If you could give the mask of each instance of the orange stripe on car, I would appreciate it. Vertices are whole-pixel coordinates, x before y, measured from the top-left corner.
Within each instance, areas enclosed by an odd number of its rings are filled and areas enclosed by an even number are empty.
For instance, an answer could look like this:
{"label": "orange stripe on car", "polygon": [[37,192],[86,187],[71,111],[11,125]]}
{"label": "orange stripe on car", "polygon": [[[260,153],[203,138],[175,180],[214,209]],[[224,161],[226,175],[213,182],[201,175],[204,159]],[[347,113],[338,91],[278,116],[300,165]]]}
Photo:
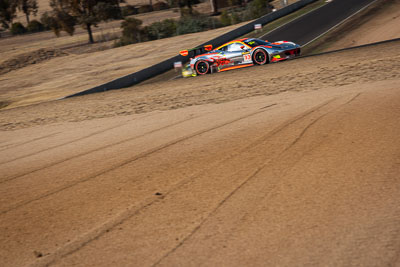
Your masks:
{"label": "orange stripe on car", "polygon": [[226,68],[220,70],[220,72],[229,70],[241,68],[246,67],[252,66],[255,64],[246,64],[244,65],[234,66]]}
{"label": "orange stripe on car", "polygon": [[239,40],[235,40],[230,42],[229,42],[222,45],[217,48],[216,50],[218,50],[223,47],[229,45],[233,43],[239,43],[244,44],[242,45],[249,47],[247,48],[251,48],[250,46]]}
{"label": "orange stripe on car", "polygon": [[206,56],[210,55],[221,54],[218,52],[214,53],[206,53],[199,55],[198,54],[195,58],[203,56],[204,56],[208,55]]}

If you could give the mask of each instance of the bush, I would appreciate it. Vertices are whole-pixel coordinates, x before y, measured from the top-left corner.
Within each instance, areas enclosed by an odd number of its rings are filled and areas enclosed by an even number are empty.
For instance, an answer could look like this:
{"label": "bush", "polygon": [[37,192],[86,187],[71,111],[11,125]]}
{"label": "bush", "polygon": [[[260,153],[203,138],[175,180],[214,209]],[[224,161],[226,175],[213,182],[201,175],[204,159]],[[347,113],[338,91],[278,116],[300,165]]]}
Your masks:
{"label": "bush", "polygon": [[53,25],[53,20],[50,16],[48,12],[47,11],[43,13],[40,19],[40,21],[46,30],[50,30],[51,28],[52,23]]}
{"label": "bush", "polygon": [[158,11],[168,9],[170,8],[168,4],[164,2],[156,2],[153,6],[153,10],[156,11]]}
{"label": "bush", "polygon": [[177,33],[178,35],[197,32],[218,28],[222,26],[222,23],[218,20],[217,19],[206,16],[184,16],[179,19],[177,26]]}
{"label": "bush", "polygon": [[248,7],[245,12],[244,16],[245,20],[257,19],[258,18],[270,12],[272,12],[271,11],[273,7],[268,3],[272,0],[253,0],[248,6]]}
{"label": "bush", "polygon": [[228,1],[228,6],[241,6],[245,3],[244,2],[243,0],[228,0],[227,3]]}
{"label": "bush", "polygon": [[139,6],[138,10],[138,14],[145,13],[153,11],[153,7],[150,5],[143,5]]}
{"label": "bush", "polygon": [[121,28],[123,29],[122,34],[122,36],[119,41],[115,42],[114,46],[116,47],[135,43],[140,42],[147,40],[146,36],[142,27],[141,28],[142,22],[143,21],[133,18],[126,18],[121,24]]}
{"label": "bush", "polygon": [[122,16],[128,16],[138,14],[138,8],[134,7],[136,6],[131,5],[127,5],[123,7],[121,7]]}
{"label": "bush", "polygon": [[231,17],[226,10],[223,10],[221,15],[220,20],[223,26],[228,26],[232,24]]}
{"label": "bush", "polygon": [[26,33],[27,30],[26,29],[20,22],[15,22],[17,23],[13,23],[10,29],[10,32],[14,35],[22,34]]}
{"label": "bush", "polygon": [[43,24],[36,20],[31,20],[33,21],[30,21],[26,29],[27,29],[28,32],[37,32],[44,31],[45,28]]}
{"label": "bush", "polygon": [[227,25],[228,20],[229,22],[228,16],[229,16],[231,24],[236,24],[244,21],[251,20],[259,18],[264,15],[270,13],[273,8],[274,7],[270,4],[271,0],[253,0],[245,7],[237,7],[226,14],[222,14],[220,19],[222,24]]}
{"label": "bush", "polygon": [[166,38],[176,35],[177,24],[175,20],[171,19],[165,19],[164,21],[158,22],[153,23],[147,27],[145,29],[148,39],[152,40]]}
{"label": "bush", "polygon": [[231,23],[233,24],[237,24],[243,21],[239,13],[237,12],[232,12],[231,17]]}
{"label": "bush", "polygon": [[173,7],[179,7],[179,1],[177,0],[167,0],[168,5],[172,8]]}

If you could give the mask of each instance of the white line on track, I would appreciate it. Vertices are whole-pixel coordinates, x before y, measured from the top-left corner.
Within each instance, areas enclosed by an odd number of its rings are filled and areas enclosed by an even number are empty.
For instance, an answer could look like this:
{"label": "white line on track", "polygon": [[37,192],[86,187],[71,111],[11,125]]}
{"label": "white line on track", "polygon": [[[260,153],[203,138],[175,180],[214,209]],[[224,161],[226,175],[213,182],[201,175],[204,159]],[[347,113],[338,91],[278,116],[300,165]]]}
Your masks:
{"label": "white line on track", "polygon": [[[313,9],[305,13],[300,16],[295,18],[284,24],[276,28],[269,32],[265,33],[259,37],[257,38],[260,39],[261,39],[263,35],[264,36],[273,32],[279,29],[296,20],[299,19],[304,16],[312,12],[317,10],[322,7],[326,5],[321,5],[321,6],[315,9]],[[265,24],[267,25],[270,23]],[[304,6],[303,8],[305,8]],[[301,10],[300,8],[299,10]],[[290,15],[289,13],[288,15]]]}
{"label": "white line on track", "polygon": [[319,35],[310,41],[308,42],[304,45],[301,47],[304,47],[311,43],[322,36],[326,34],[330,31],[334,29],[342,24],[351,18],[364,10],[379,0],[375,0],[360,9],[356,12],[351,15],[338,23],[323,33]]}

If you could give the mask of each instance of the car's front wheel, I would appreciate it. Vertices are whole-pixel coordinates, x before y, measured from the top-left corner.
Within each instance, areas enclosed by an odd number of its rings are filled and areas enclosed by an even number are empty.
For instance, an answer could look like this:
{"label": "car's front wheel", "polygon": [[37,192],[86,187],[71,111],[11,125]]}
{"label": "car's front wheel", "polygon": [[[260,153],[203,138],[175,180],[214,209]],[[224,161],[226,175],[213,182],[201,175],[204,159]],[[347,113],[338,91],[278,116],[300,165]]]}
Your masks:
{"label": "car's front wheel", "polygon": [[263,65],[267,63],[268,61],[268,56],[266,51],[262,49],[256,49],[253,54],[252,59],[255,65]]}
{"label": "car's front wheel", "polygon": [[203,60],[198,61],[195,65],[195,69],[198,75],[202,75],[207,74],[210,68],[210,66],[208,62]]}

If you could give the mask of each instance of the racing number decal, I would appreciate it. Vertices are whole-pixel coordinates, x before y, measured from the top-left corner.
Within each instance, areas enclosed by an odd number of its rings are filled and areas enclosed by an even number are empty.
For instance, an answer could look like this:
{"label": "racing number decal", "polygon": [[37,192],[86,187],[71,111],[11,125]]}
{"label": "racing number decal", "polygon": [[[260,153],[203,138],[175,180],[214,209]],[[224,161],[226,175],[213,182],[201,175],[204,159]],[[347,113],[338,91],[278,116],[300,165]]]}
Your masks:
{"label": "racing number decal", "polygon": [[251,58],[250,54],[244,54],[243,56],[243,60],[246,61],[250,61],[251,59]]}

